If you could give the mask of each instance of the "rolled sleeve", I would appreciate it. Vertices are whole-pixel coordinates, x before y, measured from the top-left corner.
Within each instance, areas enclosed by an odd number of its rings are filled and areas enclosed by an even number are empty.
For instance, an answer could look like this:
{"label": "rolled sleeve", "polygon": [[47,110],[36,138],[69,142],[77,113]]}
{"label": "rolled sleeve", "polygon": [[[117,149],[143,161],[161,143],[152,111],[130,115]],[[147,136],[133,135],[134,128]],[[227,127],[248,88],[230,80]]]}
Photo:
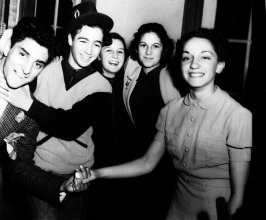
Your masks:
{"label": "rolled sleeve", "polygon": [[250,161],[251,159],[252,136],[252,116],[251,112],[244,108],[241,108],[233,112],[230,122],[229,129],[230,127],[227,143],[229,146],[228,151],[229,149],[230,161],[240,162],[243,161]]}
{"label": "rolled sleeve", "polygon": [[156,134],[154,139],[162,143],[164,143],[165,131],[166,119],[169,107],[169,105],[168,105],[164,107],[161,111],[158,118],[156,125],[156,129],[158,130],[157,134]]}

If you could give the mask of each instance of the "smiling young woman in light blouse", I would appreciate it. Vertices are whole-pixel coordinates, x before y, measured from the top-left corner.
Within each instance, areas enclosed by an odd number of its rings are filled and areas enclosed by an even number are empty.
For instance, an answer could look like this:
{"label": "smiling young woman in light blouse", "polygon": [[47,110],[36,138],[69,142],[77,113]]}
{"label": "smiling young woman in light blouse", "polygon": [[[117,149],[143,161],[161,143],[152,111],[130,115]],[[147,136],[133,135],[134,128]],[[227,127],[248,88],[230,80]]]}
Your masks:
{"label": "smiling young woman in light blouse", "polygon": [[216,74],[220,74],[225,66],[225,49],[226,41],[213,30],[203,28],[185,35],[177,42],[177,62],[180,62],[182,75],[190,89],[187,95],[181,99],[170,102],[161,112],[156,125],[157,133],[152,143],[144,156],[131,162],[121,165],[92,171],[92,178],[115,178],[139,176],[151,172],[167,150],[170,154],[175,168],[179,174],[176,183],[176,187],[167,219],[197,220],[202,215],[211,220],[217,219],[216,198],[224,197],[232,214],[235,214],[237,210],[243,203],[244,192],[250,165],[252,141],[252,113],[242,106],[214,83]]}

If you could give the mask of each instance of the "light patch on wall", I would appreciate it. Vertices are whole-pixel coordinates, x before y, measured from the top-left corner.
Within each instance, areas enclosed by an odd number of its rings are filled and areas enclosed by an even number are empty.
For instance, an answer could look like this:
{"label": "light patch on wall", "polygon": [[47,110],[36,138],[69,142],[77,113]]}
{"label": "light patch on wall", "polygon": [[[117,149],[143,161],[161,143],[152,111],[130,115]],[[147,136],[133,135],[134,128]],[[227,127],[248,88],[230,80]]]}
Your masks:
{"label": "light patch on wall", "polygon": [[106,14],[110,16],[114,21],[114,28],[111,30],[117,32],[125,38],[127,45],[131,40],[133,35],[142,24],[150,22],[155,22],[160,23],[164,26],[168,33],[171,38],[175,41],[180,38],[182,26],[184,3],[185,0],[144,0],[133,0],[97,0],[96,6],[98,11]]}

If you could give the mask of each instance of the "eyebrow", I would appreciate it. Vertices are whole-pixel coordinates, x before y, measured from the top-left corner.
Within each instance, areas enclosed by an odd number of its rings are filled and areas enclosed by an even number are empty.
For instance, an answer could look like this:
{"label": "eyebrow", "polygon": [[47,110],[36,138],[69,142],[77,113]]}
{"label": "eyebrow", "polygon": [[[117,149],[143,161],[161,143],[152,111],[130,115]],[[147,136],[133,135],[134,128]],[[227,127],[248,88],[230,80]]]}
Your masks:
{"label": "eyebrow", "polygon": [[[29,56],[31,56],[29,52],[23,47],[21,47],[19,48]],[[42,60],[38,60],[34,61],[37,62],[41,63],[45,65],[47,62],[46,60],[46,62]]]}
{"label": "eyebrow", "polygon": [[205,53],[205,52],[209,53],[213,55],[216,55],[211,51],[203,51],[200,53]]}
{"label": "eyebrow", "polygon": [[[112,50],[112,47],[110,46],[104,46],[103,49],[111,48]],[[121,47],[119,48],[115,49],[117,50],[125,50],[125,48]]]}
{"label": "eyebrow", "polygon": [[[163,45],[161,43],[157,42],[156,42],[151,45],[155,45],[153,44]],[[140,41],[139,44],[142,43],[148,44],[144,41]]]}
{"label": "eyebrow", "polygon": [[[201,51],[201,55],[203,53],[207,53],[205,52],[209,53],[213,55],[215,55],[213,52],[209,51]],[[190,54],[190,52],[188,51],[183,51],[182,54],[185,53]]]}
{"label": "eyebrow", "polygon": [[[92,41],[88,39],[89,38],[83,37],[78,37],[77,39],[85,40],[88,41]],[[102,41],[98,40],[96,40],[92,42],[97,42],[101,44],[102,44]]]}

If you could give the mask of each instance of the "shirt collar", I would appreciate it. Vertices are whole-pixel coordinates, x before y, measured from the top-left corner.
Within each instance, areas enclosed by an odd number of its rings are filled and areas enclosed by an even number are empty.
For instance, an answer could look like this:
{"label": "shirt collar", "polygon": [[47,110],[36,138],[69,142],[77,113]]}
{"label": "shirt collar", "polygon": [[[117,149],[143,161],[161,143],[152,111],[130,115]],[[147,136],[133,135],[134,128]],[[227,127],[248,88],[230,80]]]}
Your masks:
{"label": "shirt collar", "polygon": [[[62,62],[62,68],[64,77],[65,85],[67,90],[69,89],[78,82],[88,76],[96,72],[96,70],[93,66],[93,63],[90,65],[84,68],[77,70],[76,70],[68,63],[67,59],[63,59]],[[72,78],[75,77],[74,79]]]}
{"label": "shirt collar", "polygon": [[222,91],[217,85],[215,91],[210,97],[206,99],[201,101],[197,101],[193,100],[189,92],[184,99],[184,104],[188,106],[192,105],[193,103],[197,103],[201,108],[206,110],[217,104],[220,100],[221,99]]}

